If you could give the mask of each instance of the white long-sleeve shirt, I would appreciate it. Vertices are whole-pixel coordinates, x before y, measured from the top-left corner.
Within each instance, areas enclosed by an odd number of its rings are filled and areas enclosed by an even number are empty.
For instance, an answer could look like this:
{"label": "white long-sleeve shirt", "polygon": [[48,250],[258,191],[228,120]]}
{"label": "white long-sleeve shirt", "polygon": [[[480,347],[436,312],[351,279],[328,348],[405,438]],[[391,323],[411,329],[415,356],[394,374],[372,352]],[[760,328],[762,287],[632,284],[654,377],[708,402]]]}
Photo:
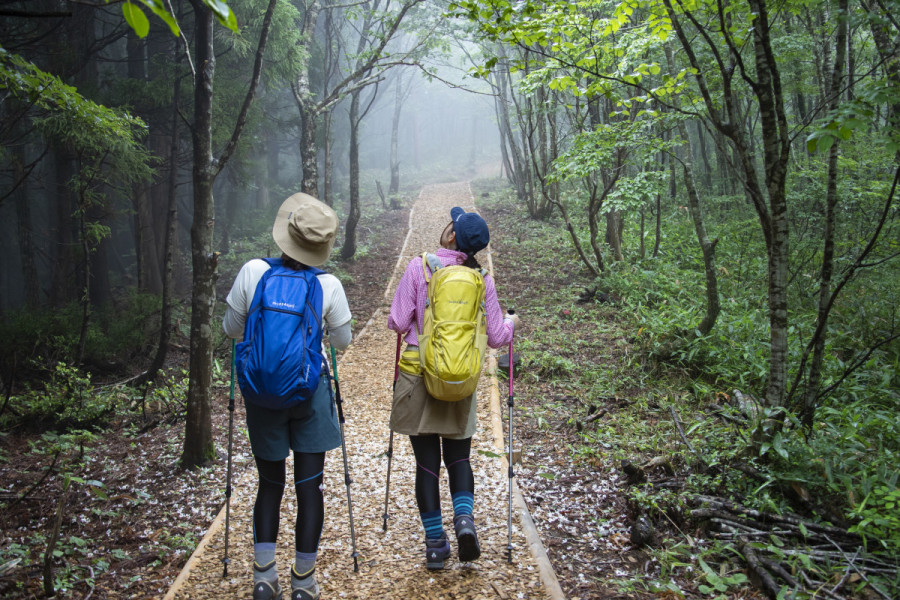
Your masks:
{"label": "white long-sleeve shirt", "polygon": [[[246,319],[257,285],[263,274],[271,267],[267,262],[261,259],[253,259],[244,264],[240,270],[226,299],[226,309],[223,321],[223,329],[229,337],[239,338],[243,336]],[[341,282],[332,274],[324,273],[317,276],[323,290],[323,299],[322,318],[327,330],[330,344],[337,350],[345,349],[352,341],[351,322],[352,316]]]}

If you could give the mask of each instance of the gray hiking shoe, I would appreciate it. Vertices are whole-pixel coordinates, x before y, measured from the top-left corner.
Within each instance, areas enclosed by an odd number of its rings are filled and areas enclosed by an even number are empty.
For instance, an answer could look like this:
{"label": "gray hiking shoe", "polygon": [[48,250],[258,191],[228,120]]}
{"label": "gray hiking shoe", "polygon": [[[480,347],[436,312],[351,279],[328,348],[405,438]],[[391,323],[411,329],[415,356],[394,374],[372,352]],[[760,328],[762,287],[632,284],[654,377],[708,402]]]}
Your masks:
{"label": "gray hiking shoe", "polygon": [[317,581],[314,575],[315,567],[303,574],[298,573],[295,565],[291,568],[291,581],[292,589],[291,600],[318,600],[321,594]]}
{"label": "gray hiking shoe", "polygon": [[481,553],[480,547],[478,541],[473,518],[471,515],[460,515],[454,518],[454,527],[458,544],[458,554],[460,562],[470,562],[479,558]]}
{"label": "gray hiking shoe", "polygon": [[449,542],[445,534],[440,538],[430,539],[426,539],[426,568],[430,570],[436,570],[443,569],[445,560],[450,556],[451,552]]}
{"label": "gray hiking shoe", "polygon": [[280,585],[277,580],[273,581],[260,580],[254,583],[252,598],[254,600],[281,600],[283,596],[283,593]]}
{"label": "gray hiking shoe", "polygon": [[307,588],[301,587],[295,587],[292,591],[291,600],[319,600],[321,593],[316,581],[314,581],[312,587]]}

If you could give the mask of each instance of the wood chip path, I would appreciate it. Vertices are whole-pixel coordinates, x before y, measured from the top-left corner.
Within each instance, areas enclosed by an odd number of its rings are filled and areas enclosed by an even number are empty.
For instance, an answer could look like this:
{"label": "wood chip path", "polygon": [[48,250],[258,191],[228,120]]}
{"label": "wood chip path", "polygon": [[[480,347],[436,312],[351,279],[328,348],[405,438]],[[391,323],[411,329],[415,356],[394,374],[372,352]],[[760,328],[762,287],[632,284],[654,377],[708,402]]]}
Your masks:
{"label": "wood chip path", "polygon": [[[338,361],[338,377],[344,402],[346,447],[348,454],[359,570],[354,570],[341,449],[328,453],[325,474],[326,518],[316,570],[323,598],[480,599],[555,599],[563,596],[520,495],[516,494],[513,523],[513,563],[507,562],[507,474],[505,448],[501,415],[506,413],[506,401],[500,402],[497,381],[493,376],[497,353],[491,353],[479,387],[479,426],[473,440],[472,462],[476,480],[475,513],[482,553],[480,560],[467,564],[457,563],[452,528],[452,506],[444,475],[442,479],[442,507],[454,552],[442,571],[425,570],[423,532],[414,497],[414,461],[407,436],[394,436],[388,530],[382,529],[392,382],[397,335],[386,327],[387,313],[392,295],[409,259],[427,250],[433,251],[454,205],[474,210],[471,189],[466,182],[425,187],[410,212],[410,228],[383,303]],[[234,475],[229,527],[228,577],[222,577],[225,537],[224,508],[167,594],[165,600],[250,598],[252,583],[252,508],[256,491],[256,473],[252,463]],[[289,570],[293,560],[293,524],[296,512],[295,496],[289,486],[283,499],[277,561],[284,593],[289,598]],[[491,271],[493,263],[489,248],[478,260]],[[242,435],[243,423],[235,423],[235,435]]]}

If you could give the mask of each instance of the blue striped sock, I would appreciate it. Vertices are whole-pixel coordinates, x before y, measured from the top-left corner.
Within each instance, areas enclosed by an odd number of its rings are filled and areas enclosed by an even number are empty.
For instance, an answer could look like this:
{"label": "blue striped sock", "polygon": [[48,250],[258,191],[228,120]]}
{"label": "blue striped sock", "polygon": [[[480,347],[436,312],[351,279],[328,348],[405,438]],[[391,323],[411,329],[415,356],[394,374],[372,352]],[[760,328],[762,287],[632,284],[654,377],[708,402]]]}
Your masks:
{"label": "blue striped sock", "polygon": [[427,539],[436,539],[440,538],[445,534],[442,521],[442,515],[440,510],[420,513],[420,517],[422,521],[425,531],[425,535]]}
{"label": "blue striped sock", "polygon": [[471,516],[473,514],[474,496],[472,492],[464,491],[453,493],[452,498],[455,518],[462,515],[467,515]]}

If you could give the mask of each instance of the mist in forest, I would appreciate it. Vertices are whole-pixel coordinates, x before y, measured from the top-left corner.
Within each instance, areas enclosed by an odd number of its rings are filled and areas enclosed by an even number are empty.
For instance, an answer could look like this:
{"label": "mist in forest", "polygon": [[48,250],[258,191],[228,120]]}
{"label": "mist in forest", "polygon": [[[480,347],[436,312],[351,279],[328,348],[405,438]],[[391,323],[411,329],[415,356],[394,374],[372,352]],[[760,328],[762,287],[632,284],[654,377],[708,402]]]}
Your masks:
{"label": "mist in forest", "polygon": [[[500,175],[500,140],[489,86],[467,74],[464,65],[434,69],[440,79],[430,79],[414,68],[394,69],[385,80],[361,93],[360,105],[364,115],[359,127],[360,198],[363,206],[382,205],[378,188],[389,195],[392,137],[396,119],[397,155],[399,162],[399,194],[424,184]],[[265,234],[266,224],[284,197],[300,190],[301,162],[299,123],[296,105],[287,90],[262,97],[271,126],[262,125],[255,135],[261,144],[252,144],[223,170],[214,187],[217,239],[225,238],[225,245],[235,238]],[[54,258],[67,251],[78,255],[78,232],[60,231],[59,226],[65,174],[50,159],[38,160],[25,186],[15,192],[12,201],[0,204],[0,312],[25,306],[26,292],[20,236],[30,233],[36,253],[32,257],[40,280],[36,282],[42,303],[60,283],[52,282]],[[132,197],[113,194],[101,213],[91,217],[109,228],[109,236],[102,244],[109,280],[94,281],[93,299],[110,298],[138,285],[135,269],[135,219]],[[346,215],[348,192],[349,101],[345,98],[332,109],[330,142],[331,184],[325,187],[321,181],[326,175],[324,141],[319,139],[320,197],[333,205],[343,221]],[[192,199],[190,163],[182,161],[177,177],[178,232],[182,294],[187,283]],[[33,227],[22,224],[22,202],[27,202]],[[161,224],[166,216],[160,209],[149,218]],[[74,273],[67,289],[83,287]],[[157,172],[154,184],[162,187],[164,172]],[[121,75],[110,69],[109,77]],[[26,163],[37,159],[28,155]]]}

